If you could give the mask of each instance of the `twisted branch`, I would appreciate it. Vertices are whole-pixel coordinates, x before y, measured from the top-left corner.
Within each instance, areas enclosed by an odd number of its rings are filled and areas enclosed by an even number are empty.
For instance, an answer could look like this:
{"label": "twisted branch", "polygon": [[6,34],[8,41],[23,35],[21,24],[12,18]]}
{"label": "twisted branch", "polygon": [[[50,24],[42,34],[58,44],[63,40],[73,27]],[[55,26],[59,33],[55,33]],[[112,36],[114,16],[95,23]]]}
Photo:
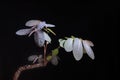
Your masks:
{"label": "twisted branch", "polygon": [[13,77],[13,80],[18,80],[19,77],[21,73],[22,72],[26,70],[28,70],[41,67],[45,67],[47,65],[48,61],[46,61],[46,64],[42,63],[39,63],[30,65],[26,65],[19,67],[17,71],[15,73]]}
{"label": "twisted branch", "polygon": [[44,50],[44,59],[41,59],[41,62],[35,63],[37,64],[26,65],[19,67],[17,71],[15,73],[13,77],[13,80],[18,80],[19,77],[21,73],[22,72],[26,70],[28,70],[41,67],[45,67],[47,65],[48,61],[46,59],[46,53],[47,47],[47,43],[45,41]]}

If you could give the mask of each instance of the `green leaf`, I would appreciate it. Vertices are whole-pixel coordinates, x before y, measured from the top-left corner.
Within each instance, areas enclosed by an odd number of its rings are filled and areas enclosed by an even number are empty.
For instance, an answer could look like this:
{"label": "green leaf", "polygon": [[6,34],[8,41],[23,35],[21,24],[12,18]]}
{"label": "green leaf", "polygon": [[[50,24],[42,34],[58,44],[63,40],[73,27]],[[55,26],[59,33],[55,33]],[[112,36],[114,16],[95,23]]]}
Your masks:
{"label": "green leaf", "polygon": [[47,56],[46,60],[47,59],[49,62],[52,58],[52,56]]}
{"label": "green leaf", "polygon": [[71,38],[75,39],[74,38],[76,37],[72,35],[71,34]]}
{"label": "green leaf", "polygon": [[65,37],[63,38],[68,39],[70,37]]}
{"label": "green leaf", "polygon": [[59,51],[58,49],[60,48],[55,48],[57,49],[52,50],[52,56],[54,56],[58,55]]}

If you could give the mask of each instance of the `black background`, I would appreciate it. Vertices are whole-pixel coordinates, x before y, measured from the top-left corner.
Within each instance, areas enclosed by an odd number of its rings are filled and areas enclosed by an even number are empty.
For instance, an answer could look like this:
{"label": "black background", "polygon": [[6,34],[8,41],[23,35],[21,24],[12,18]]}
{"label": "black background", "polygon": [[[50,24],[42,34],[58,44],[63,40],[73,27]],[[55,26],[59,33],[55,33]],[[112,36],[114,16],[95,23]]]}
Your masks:
{"label": "black background", "polygon": [[78,2],[72,1],[65,2],[61,1],[50,2],[46,1],[44,2],[40,1],[38,2],[34,1],[24,2],[17,1],[13,3],[7,2],[1,2],[0,5],[0,38],[0,80],[12,80],[13,75],[19,66],[21,66],[25,64],[29,64],[28,60],[27,62],[27,57],[32,54],[38,54],[39,49],[38,48],[35,44],[33,40],[33,36],[32,35],[29,39],[27,36],[20,37],[15,35],[15,32],[20,29],[25,28],[24,23],[25,25],[25,22],[31,19],[38,19],[56,25],[56,27],[52,29],[56,32],[57,36],[50,35],[52,36],[52,41],[53,41],[50,47],[51,49],[56,48],[58,44],[57,40],[66,36],[68,36],[68,37],[72,35],[93,41],[94,45],[93,49],[95,54],[95,60],[92,60],[86,55],[83,56],[82,60],[78,61],[78,62],[73,59],[72,53],[67,53],[62,49],[60,49],[60,52],[59,57],[61,58],[60,62],[58,66],[54,66],[50,64],[49,63],[47,67],[35,69],[23,72],[20,77],[20,80],[40,80],[45,79],[43,80],[54,79],[68,79],[77,80],[75,79],[84,80],[96,80],[101,79],[101,80],[105,79],[109,80],[112,76],[115,79],[117,77],[112,75],[118,73],[118,65],[117,48],[115,48],[115,47],[117,43],[117,33],[115,36],[116,31],[114,31],[117,27],[118,21],[117,23],[118,15],[118,8],[117,4],[109,1],[108,2],[100,1],[83,1]]}

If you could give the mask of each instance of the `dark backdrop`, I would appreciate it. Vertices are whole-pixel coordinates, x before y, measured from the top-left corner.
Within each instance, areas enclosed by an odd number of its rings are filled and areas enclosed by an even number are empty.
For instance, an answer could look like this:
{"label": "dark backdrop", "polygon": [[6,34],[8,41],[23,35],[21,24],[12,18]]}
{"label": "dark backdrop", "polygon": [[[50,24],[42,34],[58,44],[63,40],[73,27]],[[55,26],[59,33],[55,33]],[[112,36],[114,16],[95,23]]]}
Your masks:
{"label": "dark backdrop", "polygon": [[[75,79],[84,80],[91,80],[89,79],[96,80],[101,79],[101,80],[105,79],[109,80],[111,76],[117,72],[118,72],[118,66],[117,47],[115,50],[115,45],[117,42],[117,33],[115,36],[116,31],[114,32],[115,28],[117,28],[118,10],[119,9],[113,2],[87,1],[83,1],[77,2],[73,1],[63,2],[62,1],[50,2],[51,1],[41,2],[42,1],[36,2],[34,1],[24,2],[17,1],[13,3],[7,2],[1,2],[0,5],[0,38],[0,80],[12,80],[12,77],[17,68],[25,64],[29,64],[28,60],[27,62],[27,57],[32,54],[38,54],[38,48],[35,44],[33,40],[33,36],[32,35],[29,39],[27,36],[20,37],[15,35],[15,32],[20,29],[25,27],[24,25],[26,21],[30,20],[31,19],[37,19],[45,21],[48,23],[56,24],[56,27],[52,29],[56,32],[57,36],[50,35],[52,36],[52,40],[51,49],[55,48],[58,44],[57,40],[66,36],[68,36],[68,37],[72,35],[93,41],[94,45],[95,45],[93,49],[95,54],[95,60],[92,60],[86,55],[83,56],[82,60],[78,61],[78,62],[73,59],[72,53],[67,53],[62,49],[60,49],[60,53],[59,55],[61,59],[59,64],[58,66],[54,66],[50,64],[47,66],[48,67],[35,69],[23,72],[21,76],[20,77],[21,80],[40,80],[45,79],[43,80],[52,79],[68,79],[77,80]],[[117,77],[112,77],[115,78]]]}

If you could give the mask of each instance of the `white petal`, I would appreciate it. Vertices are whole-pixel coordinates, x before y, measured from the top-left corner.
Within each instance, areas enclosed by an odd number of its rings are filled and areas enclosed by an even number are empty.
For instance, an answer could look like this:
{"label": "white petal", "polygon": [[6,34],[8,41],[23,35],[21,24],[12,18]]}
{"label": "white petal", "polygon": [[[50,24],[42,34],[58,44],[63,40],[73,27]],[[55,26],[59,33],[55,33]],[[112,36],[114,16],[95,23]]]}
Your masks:
{"label": "white petal", "polygon": [[36,44],[40,47],[44,46],[45,41],[44,36],[44,32],[42,31],[36,31],[34,34],[34,39]]}
{"label": "white petal", "polygon": [[86,40],[85,40],[87,44],[88,44],[93,47],[94,45],[92,41]]}
{"label": "white petal", "polygon": [[83,45],[85,50],[90,58],[93,59],[95,58],[94,53],[92,49],[86,40],[83,40]]}
{"label": "white petal", "polygon": [[45,21],[41,21],[37,26],[37,29],[40,30],[45,27],[46,23]]}
{"label": "white petal", "polygon": [[74,39],[73,48],[73,55],[74,57],[77,61],[81,59],[83,55],[83,51],[82,40],[78,38],[76,38]]}
{"label": "white petal", "polygon": [[31,31],[31,29],[21,29],[17,31],[16,34],[19,35],[28,35]]}
{"label": "white petal", "polygon": [[59,39],[59,43],[60,47],[64,48],[63,47],[63,46],[66,40],[62,39]]}
{"label": "white petal", "polygon": [[51,24],[45,24],[46,27],[55,27],[55,25]]}
{"label": "white petal", "polygon": [[26,26],[31,27],[39,24],[40,22],[40,20],[30,20],[26,22],[25,25]]}
{"label": "white petal", "polygon": [[73,38],[68,38],[65,42],[64,47],[66,52],[71,52],[73,49]]}
{"label": "white petal", "polygon": [[45,32],[43,32],[44,36],[44,39],[49,43],[51,43],[51,39],[47,33]]}
{"label": "white petal", "polygon": [[38,57],[37,55],[32,55],[28,57],[28,61],[34,61],[34,59]]}

